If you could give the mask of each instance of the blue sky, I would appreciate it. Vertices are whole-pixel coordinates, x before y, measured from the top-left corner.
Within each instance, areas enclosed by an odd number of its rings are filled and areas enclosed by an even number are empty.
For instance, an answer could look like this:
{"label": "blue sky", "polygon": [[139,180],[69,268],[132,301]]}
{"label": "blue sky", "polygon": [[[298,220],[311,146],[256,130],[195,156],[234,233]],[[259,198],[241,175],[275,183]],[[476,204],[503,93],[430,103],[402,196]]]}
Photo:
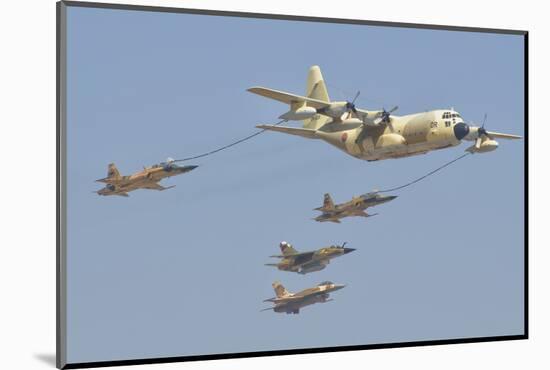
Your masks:
{"label": "blue sky", "polygon": [[[93,180],[104,177],[111,161],[126,175],[169,157],[180,158],[202,153],[254,132],[256,123],[272,123],[287,107],[244,91],[255,84],[303,94],[308,67],[320,64],[332,99],[350,98],[361,89],[358,107],[371,109],[399,105],[399,114],[453,107],[468,121],[480,121],[487,112],[489,130],[523,135],[523,39],[519,36],[128,11],[68,8],[68,361],[78,362],[315,347],[516,334],[523,333],[523,141],[501,141],[497,152],[465,158],[437,175],[395,194],[400,198],[377,208],[378,217],[347,219],[338,225],[311,221],[326,191],[339,203],[373,189],[399,186],[460,155],[468,144],[423,156],[370,163],[353,158],[324,143],[268,132],[244,144],[190,163],[201,166],[193,172],[162,182],[176,187],[166,192],[136,191],[129,198],[97,196],[91,192],[101,187]],[[283,239],[303,251],[345,241],[357,251],[334,261],[326,270],[302,276],[265,267]],[[271,282],[278,279],[292,292],[328,280],[349,285],[334,294],[335,302],[305,308],[299,316],[260,312],[262,300],[273,296]]]}

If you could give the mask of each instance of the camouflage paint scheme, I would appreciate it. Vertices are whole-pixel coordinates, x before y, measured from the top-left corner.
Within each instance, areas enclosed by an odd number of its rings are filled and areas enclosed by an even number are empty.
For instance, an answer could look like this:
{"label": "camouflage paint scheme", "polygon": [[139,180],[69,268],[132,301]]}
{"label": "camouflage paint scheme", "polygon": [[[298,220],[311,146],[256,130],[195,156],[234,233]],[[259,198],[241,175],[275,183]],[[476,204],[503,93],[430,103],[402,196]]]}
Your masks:
{"label": "camouflage paint scheme", "polygon": [[144,167],[143,170],[128,176],[121,176],[114,163],[108,164],[108,177],[95,181],[107,184],[104,188],[100,189],[96,193],[104,196],[115,195],[129,197],[128,192],[139,189],[148,189],[162,191],[176,186],[163,187],[158,182],[165,178],[180,175],[199,167],[194,165],[184,166],[179,166],[175,164],[173,160],[169,158],[166,162],[162,162],[149,167]]}
{"label": "camouflage paint scheme", "polygon": [[355,249],[345,247],[345,243],[341,246],[331,246],[318,249],[319,250],[304,252],[299,252],[288,243],[284,241],[280,243],[281,255],[274,255],[269,257],[276,258],[281,258],[280,262],[276,264],[266,264],[266,266],[274,266],[283,271],[296,272],[300,274],[306,274],[310,272],[318,271],[323,269],[329,264],[331,259],[335,258],[354,251]]}
{"label": "camouflage paint scheme", "polygon": [[370,217],[377,214],[368,214],[364,211],[369,207],[370,207],[385,203],[397,198],[397,196],[386,196],[376,192],[371,192],[357,197],[353,197],[350,201],[340,204],[335,205],[329,193],[324,195],[324,202],[322,207],[313,209],[323,212],[322,214],[314,219],[319,222],[329,222],[340,223],[341,218],[353,216],[366,217]]}
{"label": "camouflage paint scheme", "polygon": [[388,110],[365,110],[356,108],[354,102],[331,102],[319,66],[311,66],[307,81],[306,97],[263,87],[252,87],[247,91],[290,105],[290,110],[278,118],[286,120],[303,121],[303,128],[274,125],[257,125],[258,128],[300,136],[311,139],[320,139],[359,159],[373,161],[424,154],[430,151],[452,147],[460,144],[463,139],[476,142],[466,150],[472,153],[482,153],[497,150],[498,144],[495,138],[510,139],[520,139],[521,136],[489,132],[483,126],[479,127],[466,124],[459,113],[452,109],[443,109],[420,113],[398,116],[392,114],[398,107]]}
{"label": "camouflage paint scheme", "polygon": [[273,307],[267,308],[260,311],[272,310],[277,313],[298,314],[301,308],[317,303],[324,303],[334,300],[329,298],[329,293],[336,291],[345,287],[344,285],[335,284],[329,281],[323,282],[314,287],[303,290],[297,293],[289,293],[280,282],[276,281],[272,285],[276,295],[277,296],[263,301],[275,303]]}

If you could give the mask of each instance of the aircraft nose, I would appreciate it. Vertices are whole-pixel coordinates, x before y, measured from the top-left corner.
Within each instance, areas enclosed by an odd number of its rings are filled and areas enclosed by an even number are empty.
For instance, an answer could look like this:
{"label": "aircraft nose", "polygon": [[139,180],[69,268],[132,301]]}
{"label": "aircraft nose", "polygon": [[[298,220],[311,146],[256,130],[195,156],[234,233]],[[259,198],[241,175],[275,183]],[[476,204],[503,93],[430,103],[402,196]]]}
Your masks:
{"label": "aircraft nose", "polygon": [[346,254],[352,252],[356,250],[355,248],[347,248],[347,247],[342,250],[344,250],[344,254]]}
{"label": "aircraft nose", "polygon": [[342,289],[343,288],[347,286],[343,284],[334,284],[333,289],[333,291]]}
{"label": "aircraft nose", "polygon": [[185,166],[181,168],[181,171],[184,172],[188,172],[193,170],[197,168],[198,167],[200,166],[196,165],[188,165],[190,166]]}
{"label": "aircraft nose", "polygon": [[469,131],[470,131],[470,127],[466,124],[462,122],[460,122],[456,124],[453,129],[455,137],[459,140],[461,140],[468,135]]}
{"label": "aircraft nose", "polygon": [[386,200],[387,199],[389,201],[396,199],[398,196],[393,195],[387,196]]}

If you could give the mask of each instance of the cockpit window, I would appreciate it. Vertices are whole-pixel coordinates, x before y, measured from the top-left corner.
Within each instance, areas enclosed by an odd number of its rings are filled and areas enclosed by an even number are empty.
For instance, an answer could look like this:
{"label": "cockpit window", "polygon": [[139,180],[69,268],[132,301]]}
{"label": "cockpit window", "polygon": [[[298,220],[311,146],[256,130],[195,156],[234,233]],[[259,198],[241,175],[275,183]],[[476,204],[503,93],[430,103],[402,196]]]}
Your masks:
{"label": "cockpit window", "polygon": [[330,285],[334,284],[330,281],[324,281],[320,283],[319,282],[318,286],[326,285]]}

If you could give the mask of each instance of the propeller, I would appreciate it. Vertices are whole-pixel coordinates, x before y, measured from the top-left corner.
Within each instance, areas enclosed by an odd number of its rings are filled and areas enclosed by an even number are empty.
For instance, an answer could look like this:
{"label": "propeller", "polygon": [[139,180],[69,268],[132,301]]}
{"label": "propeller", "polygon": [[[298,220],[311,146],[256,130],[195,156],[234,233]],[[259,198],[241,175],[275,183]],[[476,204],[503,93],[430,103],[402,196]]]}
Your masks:
{"label": "propeller", "polygon": [[482,142],[484,137],[486,137],[492,140],[493,140],[493,137],[486,131],[485,126],[484,128],[487,118],[487,113],[485,113],[483,121],[482,126],[478,128],[477,133],[477,138],[475,144],[475,148],[478,149],[480,148]]}
{"label": "propeller", "polygon": [[398,109],[398,106],[396,106],[394,107],[388,111],[385,110],[385,108],[383,108],[382,112],[378,113],[378,117],[373,121],[375,125],[376,124],[379,124],[383,122],[386,123],[390,123],[390,117],[391,113],[392,113]]}
{"label": "propeller", "polygon": [[359,96],[360,95],[360,91],[357,91],[356,95],[355,96],[351,102],[347,101],[345,105],[347,112],[349,113],[350,111],[356,114],[357,112],[357,110],[355,106],[355,102]]}

